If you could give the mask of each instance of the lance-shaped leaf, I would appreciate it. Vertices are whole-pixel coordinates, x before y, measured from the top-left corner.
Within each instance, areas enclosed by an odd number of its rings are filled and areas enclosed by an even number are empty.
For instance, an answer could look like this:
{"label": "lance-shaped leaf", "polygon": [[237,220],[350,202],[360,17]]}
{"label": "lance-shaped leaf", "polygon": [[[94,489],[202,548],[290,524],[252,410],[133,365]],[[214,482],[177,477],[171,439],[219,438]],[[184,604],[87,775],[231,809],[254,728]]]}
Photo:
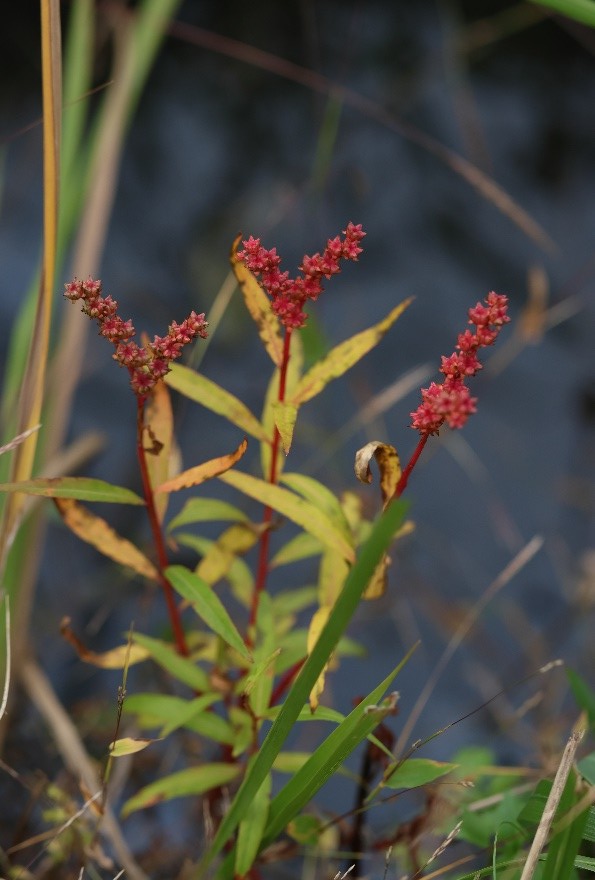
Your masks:
{"label": "lance-shaped leaf", "polygon": [[251,661],[251,656],[227,611],[214,591],[204,580],[183,566],[175,565],[167,568],[165,572],[166,576],[178,593],[190,603],[198,616],[219,636],[246,659]]}
{"label": "lance-shaped leaf", "polygon": [[173,530],[189,523],[200,522],[231,521],[236,522],[246,522],[248,518],[245,513],[235,506],[218,498],[190,498],[183,507],[179,514],[168,523],[168,532]]}
{"label": "lance-shaped leaf", "polygon": [[144,577],[158,581],[159,575],[155,566],[133,543],[122,537],[102,518],[96,516],[75,500],[68,498],[55,498],[54,501],[64,522],[79,538],[95,547],[99,552],[116,562],[129,568]]}
{"label": "lance-shaped leaf", "polygon": [[357,334],[340,344],[330,351],[328,355],[316,364],[304,375],[291,397],[287,402],[298,407],[321,392],[330,381],[341,376],[378,344],[385,334],[400,316],[410,303],[412,299],[407,299],[394,308],[382,321],[372,327]]}
{"label": "lance-shaped leaf", "polygon": [[280,481],[296,492],[325,513],[350,542],[352,541],[352,532],[339,500],[326,486],[314,478],[298,473],[285,473]]}
{"label": "lance-shaped leaf", "polygon": [[[173,434],[173,414],[170,395],[167,386],[161,381],[155,385],[147,406],[146,417],[146,428],[144,440],[147,453],[146,460],[150,478],[151,486],[156,487],[163,483],[178,470],[179,466],[175,469],[174,458],[180,458],[176,453]],[[167,493],[162,493],[155,497],[155,505],[159,521],[162,522],[166,512],[169,498]]]}
{"label": "lance-shaped leaf", "polygon": [[168,493],[198,485],[207,480],[216,477],[228,470],[243,457],[247,448],[247,441],[245,438],[234,452],[210,460],[200,465],[190,468],[173,478],[167,481],[156,488],[156,493]]}
{"label": "lance-shaped leaf", "polygon": [[451,772],[459,766],[455,763],[448,763],[427,759],[418,759],[410,758],[396,766],[393,772],[389,766],[385,774],[384,786],[394,789],[408,789],[426,785]]}
{"label": "lance-shaped leaf", "polygon": [[280,402],[276,402],[273,407],[273,411],[275,423],[280,435],[284,453],[288,455],[291,448],[295,426],[297,419],[298,411],[298,407],[292,403]]}
{"label": "lance-shaped leaf", "polygon": [[82,477],[59,477],[57,478],[42,478],[10,483],[0,483],[0,491],[21,493],[52,498],[70,498],[83,501],[144,505],[145,501],[135,493],[123,487],[116,486],[102,480]]}
{"label": "lance-shaped leaf", "polygon": [[109,752],[111,757],[121,757],[136,753],[143,750],[154,742],[159,741],[154,739],[135,738],[129,737],[123,737],[109,744]]}
{"label": "lance-shaped leaf", "polygon": [[[263,476],[266,480],[270,473],[272,448],[271,443],[278,418],[278,409],[284,405],[279,403],[279,371],[277,368],[273,373],[267,389],[262,416],[262,423],[270,441],[261,443],[261,459]],[[300,333],[292,333],[290,343],[290,351],[286,374],[285,393],[286,398],[290,397],[302,376],[304,359],[303,347]],[[284,468],[286,456],[288,449],[279,448],[277,458],[277,477],[281,474]],[[280,431],[283,447],[285,430],[281,424]],[[290,427],[292,433],[295,422]]]}
{"label": "lance-shaped leaf", "polygon": [[257,855],[268,817],[272,784],[272,778],[270,772],[256,793],[249,813],[239,825],[235,865],[235,876],[242,877],[247,875]]}
{"label": "lance-shaped leaf", "polygon": [[[328,619],[331,610],[329,606],[321,606],[314,614],[308,631],[307,648],[308,655],[310,655]],[[319,698],[324,690],[326,673],[332,658],[332,654],[328,661],[323,668],[309,695],[309,702],[311,710],[314,714],[319,704]]]}
{"label": "lance-shaped leaf", "polygon": [[175,678],[200,692],[210,691],[211,687],[207,673],[190,658],[181,656],[172,645],[146,635],[134,632],[132,636],[133,641],[145,649],[151,657],[157,663]]}
{"label": "lance-shaped leaf", "polygon": [[280,367],[283,357],[283,341],[279,321],[271,307],[270,300],[253,274],[237,257],[237,249],[241,239],[241,234],[233,242],[230,258],[231,265],[239,285],[247,308],[257,326],[259,335],[267,352],[276,366]]}
{"label": "lance-shaped leaf", "polygon": [[235,396],[204,376],[189,368],[179,364],[172,364],[171,369],[165,378],[167,385],[215,413],[224,417],[243,431],[259,440],[268,440],[263,427],[250,410]]}
{"label": "lance-shaped leaf", "polygon": [[277,511],[316,537],[325,545],[337,549],[348,561],[353,561],[355,557],[354,546],[324,512],[319,510],[312,504],[288,490],[238,471],[229,471],[219,477],[222,481]]}
{"label": "lance-shaped leaf", "polygon": [[208,584],[213,585],[226,576],[237,557],[245,554],[257,543],[263,531],[262,526],[255,526],[250,523],[238,523],[225,530],[211,546],[202,559],[196,569],[196,574]]}
{"label": "lance-shaped leaf", "polygon": [[227,763],[213,763],[189,768],[167,776],[143,788],[125,803],[121,813],[125,817],[136,810],[148,807],[174,798],[186,796],[197,796],[219,786],[225,785],[232,781],[240,772],[240,766]]}
{"label": "lance-shaped leaf", "polygon": [[92,652],[74,632],[70,625],[70,618],[66,617],[61,621],[60,629],[63,638],[74,647],[80,659],[99,668],[108,669],[121,669],[145,660],[150,656],[149,651],[137,644],[125,644],[101,653]]}
{"label": "lance-shaped leaf", "polygon": [[372,475],[370,467],[370,460],[375,457],[380,473],[380,484],[384,508],[393,496],[401,476],[400,460],[396,450],[392,445],[383,443],[379,441],[371,441],[356,452],[354,469],[357,479],[366,483],[372,483]]}

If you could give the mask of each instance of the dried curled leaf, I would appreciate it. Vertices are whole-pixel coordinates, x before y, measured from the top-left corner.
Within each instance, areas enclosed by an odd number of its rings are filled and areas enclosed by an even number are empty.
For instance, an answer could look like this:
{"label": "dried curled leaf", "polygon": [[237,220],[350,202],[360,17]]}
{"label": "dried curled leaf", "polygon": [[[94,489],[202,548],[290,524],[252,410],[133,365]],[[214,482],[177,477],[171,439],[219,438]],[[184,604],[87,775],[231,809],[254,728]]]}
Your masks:
{"label": "dried curled leaf", "polygon": [[[158,381],[148,402],[146,418],[146,429],[152,444],[152,453],[146,457],[147,465],[152,486],[159,486],[180,469],[179,452],[174,440],[173,427],[173,414],[170,395],[167,385],[162,381]],[[155,505],[160,523],[163,522],[169,499],[167,493],[163,493],[155,498]]]}
{"label": "dried curled leaf", "polygon": [[114,561],[131,569],[142,576],[156,581],[160,578],[157,570],[153,564],[134,544],[118,535],[116,531],[103,519],[92,513],[77,501],[69,498],[55,498],[54,502],[64,522],[79,538],[95,547],[101,553]]}
{"label": "dried curled leaf", "polygon": [[90,650],[74,632],[70,625],[71,621],[69,617],[65,617],[61,622],[60,630],[62,635],[75,649],[80,659],[88,663],[103,669],[120,669],[147,659],[150,655],[147,649],[137,644],[124,644],[103,653],[97,653]]}
{"label": "dried curled leaf", "polygon": [[160,485],[155,491],[160,493],[176,491],[198,485],[207,480],[220,475],[227,471],[242,458],[247,449],[248,441],[245,437],[235,451],[229,454],[215,458],[187,470]]}
{"label": "dried curled leaf", "polygon": [[400,464],[400,460],[396,450],[392,445],[383,443],[379,441],[371,441],[356,452],[354,469],[357,479],[362,482],[371,483],[372,479],[370,463],[374,456],[380,472],[380,484],[384,509],[393,496],[402,473]]}

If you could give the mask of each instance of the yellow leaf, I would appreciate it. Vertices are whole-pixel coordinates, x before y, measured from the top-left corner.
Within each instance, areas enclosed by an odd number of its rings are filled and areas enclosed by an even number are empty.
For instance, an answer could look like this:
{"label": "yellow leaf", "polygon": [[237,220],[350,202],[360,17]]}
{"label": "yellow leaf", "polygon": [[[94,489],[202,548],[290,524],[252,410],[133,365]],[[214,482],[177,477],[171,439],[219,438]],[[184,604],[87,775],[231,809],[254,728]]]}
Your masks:
{"label": "yellow leaf", "polygon": [[330,381],[342,375],[378,344],[388,330],[410,303],[412,299],[407,299],[394,308],[381,322],[363,331],[340,344],[330,351],[328,355],[316,364],[307,372],[299,383],[290,400],[293,405],[298,406],[318,395]]}
{"label": "yellow leaf", "polygon": [[134,643],[122,645],[102,653],[97,653],[89,650],[74,632],[70,625],[70,618],[66,617],[62,620],[60,629],[63,638],[74,647],[80,659],[88,663],[103,669],[121,669],[145,660],[150,656],[149,651],[140,645]]}
{"label": "yellow leaf", "polygon": [[118,563],[128,567],[143,576],[153,580],[158,580],[159,576],[157,570],[153,564],[134,544],[118,535],[114,529],[103,519],[93,514],[74,499],[64,498],[55,498],[54,501],[65,523],[79,538],[95,547],[99,552]]}
{"label": "yellow leaf", "polygon": [[189,469],[160,485],[155,491],[159,493],[176,491],[198,485],[207,480],[220,475],[228,470],[243,457],[247,448],[247,442],[245,438],[233,453],[212,459],[202,464]]}
{"label": "yellow leaf", "polygon": [[172,364],[171,369],[164,380],[168,386],[215,413],[222,416],[248,434],[260,440],[266,440],[267,436],[262,425],[250,410],[236,397],[211,380],[199,373],[189,368],[179,364]]}
{"label": "yellow leaf", "polygon": [[385,444],[379,441],[371,441],[356,452],[354,469],[357,478],[362,482],[371,483],[373,479],[369,464],[373,456],[376,460],[380,473],[380,482],[383,504],[384,508],[393,496],[401,476],[400,460],[395,448],[389,444]]}
{"label": "yellow leaf", "polygon": [[316,537],[326,546],[334,548],[346,559],[352,563],[355,559],[354,545],[343,532],[325,513],[309,502],[290,491],[279,486],[273,485],[245,473],[237,471],[229,471],[219,476],[222,481],[277,511]]}
{"label": "yellow leaf", "polygon": [[[149,436],[149,443],[145,443],[147,453],[146,460],[152,487],[158,486],[167,480],[174,472],[172,468],[172,458],[176,455],[173,446],[173,415],[169,390],[163,381],[159,381],[154,388],[147,407],[146,422],[146,431]],[[162,522],[168,505],[169,497],[167,493],[162,493],[155,498],[155,505],[159,521]]]}
{"label": "yellow leaf", "polygon": [[196,574],[212,586],[226,575],[237,556],[243,555],[257,543],[262,533],[260,529],[249,523],[241,523],[230,526],[210,548],[196,568]]}
{"label": "yellow leaf", "polygon": [[243,295],[246,306],[258,328],[259,335],[266,349],[274,364],[279,368],[283,359],[283,340],[279,321],[272,309],[269,298],[255,277],[245,264],[237,259],[237,249],[241,239],[240,234],[233,243],[230,255],[231,265]]}
{"label": "yellow leaf", "polygon": [[[275,369],[268,386],[262,416],[262,424],[269,439],[261,444],[261,460],[263,476],[268,479],[270,473],[271,459],[271,444],[275,427],[276,414],[275,409],[279,404],[279,370]],[[289,361],[287,366],[285,394],[285,399],[290,398],[302,375],[304,358],[302,341],[299,333],[293,333],[291,337]],[[279,448],[277,459],[277,479],[281,474],[285,464],[285,457],[284,450]]]}
{"label": "yellow leaf", "polygon": [[366,600],[372,600],[382,597],[386,591],[387,583],[387,570],[392,561],[386,553],[384,557],[377,566],[370,580],[367,585],[362,598]]}
{"label": "yellow leaf", "polygon": [[319,602],[321,606],[332,606],[338,597],[343,587],[346,578],[349,572],[350,566],[336,551],[328,550],[322,556],[319,571],[318,588]]}
{"label": "yellow leaf", "polygon": [[[330,615],[331,607],[327,606],[323,606],[316,611],[312,618],[308,632],[307,641],[307,653],[310,655]],[[310,693],[309,700],[311,711],[315,712],[319,704],[319,698],[323,691],[325,684],[325,674],[328,667],[328,662],[324,667],[319,676]]]}
{"label": "yellow leaf", "polygon": [[283,449],[286,456],[289,452],[291,447],[295,425],[297,419],[298,407],[290,403],[278,402],[273,405],[274,420],[281,438]]}
{"label": "yellow leaf", "polygon": [[130,737],[124,737],[110,743],[109,750],[111,757],[119,757],[129,755],[141,751],[154,742],[159,741],[152,739],[137,739]]}

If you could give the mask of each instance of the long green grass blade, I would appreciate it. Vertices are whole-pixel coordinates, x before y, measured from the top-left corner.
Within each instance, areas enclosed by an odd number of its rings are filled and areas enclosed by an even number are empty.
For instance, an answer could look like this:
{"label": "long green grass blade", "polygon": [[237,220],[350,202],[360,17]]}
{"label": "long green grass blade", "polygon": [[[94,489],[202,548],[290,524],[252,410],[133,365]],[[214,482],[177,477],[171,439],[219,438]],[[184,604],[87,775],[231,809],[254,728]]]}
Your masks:
{"label": "long green grass blade", "polygon": [[537,5],[542,6],[552,9],[557,12],[591,27],[595,27],[595,2],[592,0],[533,0]]}
{"label": "long green grass blade", "polygon": [[288,693],[286,700],[222,822],[212,843],[199,866],[199,876],[204,876],[212,862],[229,840],[250,807],[251,802],[267,775],[308,698],[309,693],[352,618],[366,586],[403,520],[407,508],[403,500],[392,503],[376,522],[371,532],[346,580],[344,587],[317,642]]}

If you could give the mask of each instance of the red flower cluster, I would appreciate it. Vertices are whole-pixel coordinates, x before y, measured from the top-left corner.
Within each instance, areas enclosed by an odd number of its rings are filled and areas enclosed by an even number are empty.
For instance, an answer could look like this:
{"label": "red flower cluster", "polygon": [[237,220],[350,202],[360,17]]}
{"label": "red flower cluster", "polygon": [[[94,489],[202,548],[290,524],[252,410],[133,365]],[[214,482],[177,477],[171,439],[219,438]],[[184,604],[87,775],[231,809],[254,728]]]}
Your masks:
{"label": "red flower cluster", "polygon": [[168,334],[164,337],[155,336],[153,342],[141,347],[131,338],[136,334],[131,320],[124,321],[117,314],[118,303],[109,296],[103,298],[101,281],[90,278],[83,282],[75,278],[65,286],[64,296],[73,302],[83,300],[82,311],[97,322],[100,334],[112,342],[116,349],[114,359],[129,370],[132,389],[141,400],[147,399],[157,381],[169,372],[170,362],[180,356],[183,346],[192,341],[196,336],[207,338],[207,324],[204,313],[197,315],[194,311],[180,324],[174,321],[168,328]]}
{"label": "red flower cluster", "polygon": [[279,271],[280,259],[275,248],[267,250],[261,246],[260,240],[252,237],[243,242],[244,250],[237,253],[237,257],[259,278],[264,289],[271,299],[273,309],[285,327],[292,329],[303,327],[308,317],[303,309],[307,300],[315,301],[323,290],[322,278],[329,278],[340,271],[339,260],[344,259],[355,261],[362,250],[358,243],[365,237],[361,224],[355,225],[351,221],[343,232],[344,239],[338,236],[328,242],[322,255],[318,253],[312,256],[304,256],[302,264],[299,269],[303,276],[291,279],[288,272]]}
{"label": "red flower cluster", "polygon": [[485,300],[486,305],[479,303],[468,311],[470,325],[475,325],[475,332],[467,329],[458,336],[456,351],[448,357],[443,356],[440,371],[446,376],[442,384],[432,383],[428,388],[422,389],[422,403],[415,412],[410,413],[412,419],[411,426],[422,434],[437,434],[441,426],[446,422],[450,428],[462,428],[468,417],[476,411],[477,399],[471,396],[465,384],[466,378],[475,374],[483,367],[477,358],[478,349],[493,344],[503,325],[511,320],[507,315],[508,301],[506,296],[490,292]]}

